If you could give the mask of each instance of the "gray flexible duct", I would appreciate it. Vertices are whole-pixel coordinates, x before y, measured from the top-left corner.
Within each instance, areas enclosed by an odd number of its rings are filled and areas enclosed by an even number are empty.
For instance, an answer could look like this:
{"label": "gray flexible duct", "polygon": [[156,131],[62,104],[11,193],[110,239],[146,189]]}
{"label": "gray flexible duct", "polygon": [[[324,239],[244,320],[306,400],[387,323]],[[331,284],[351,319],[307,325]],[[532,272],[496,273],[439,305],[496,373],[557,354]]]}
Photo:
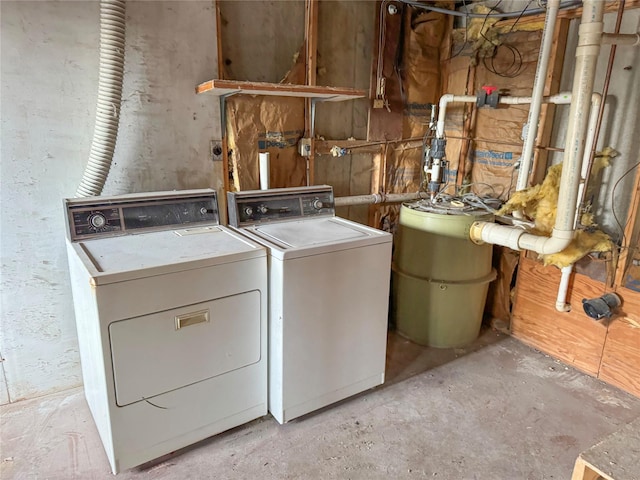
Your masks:
{"label": "gray flexible duct", "polygon": [[94,196],[101,194],[111,166],[117,137],[120,113],[124,67],[125,39],[125,0],[101,0],[100,5],[100,53],[99,80],[95,128],[89,158],[82,180],[76,192],[76,197]]}

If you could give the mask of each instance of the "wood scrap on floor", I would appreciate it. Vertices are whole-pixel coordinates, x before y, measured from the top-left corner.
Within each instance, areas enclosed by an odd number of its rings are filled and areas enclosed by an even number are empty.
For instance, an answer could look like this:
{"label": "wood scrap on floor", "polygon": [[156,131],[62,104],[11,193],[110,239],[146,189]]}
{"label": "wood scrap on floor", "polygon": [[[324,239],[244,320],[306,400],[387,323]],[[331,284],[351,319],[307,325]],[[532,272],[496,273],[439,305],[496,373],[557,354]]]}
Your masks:
{"label": "wood scrap on floor", "polygon": [[605,480],[640,480],[640,417],[625,426],[602,441],[579,455],[574,468],[571,480],[595,480],[601,478]]}

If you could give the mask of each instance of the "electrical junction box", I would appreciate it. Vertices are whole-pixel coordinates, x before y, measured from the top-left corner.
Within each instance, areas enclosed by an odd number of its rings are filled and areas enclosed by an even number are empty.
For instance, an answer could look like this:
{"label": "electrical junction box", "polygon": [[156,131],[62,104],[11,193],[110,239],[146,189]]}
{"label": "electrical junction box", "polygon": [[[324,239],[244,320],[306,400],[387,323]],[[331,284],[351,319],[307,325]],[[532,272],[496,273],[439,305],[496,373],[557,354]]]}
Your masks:
{"label": "electrical junction box", "polygon": [[298,144],[299,152],[300,156],[307,157],[311,156],[311,139],[309,138],[301,138]]}

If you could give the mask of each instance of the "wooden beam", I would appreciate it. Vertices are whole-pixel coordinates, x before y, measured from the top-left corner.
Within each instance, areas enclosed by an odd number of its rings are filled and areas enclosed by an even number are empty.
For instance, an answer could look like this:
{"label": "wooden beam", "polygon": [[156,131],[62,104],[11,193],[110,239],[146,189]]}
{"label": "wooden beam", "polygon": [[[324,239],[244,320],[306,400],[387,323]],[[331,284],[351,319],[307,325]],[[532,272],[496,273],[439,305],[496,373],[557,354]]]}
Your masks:
{"label": "wooden beam", "polygon": [[[368,130],[367,139],[371,141],[384,140],[398,140],[402,138],[403,131],[403,104],[400,85],[395,67],[396,58],[400,44],[405,7],[401,4],[396,4],[398,9],[397,14],[389,15],[386,9],[389,2],[377,2],[377,15],[376,44],[374,50],[374,60],[372,64],[372,73],[370,85],[370,98],[373,103],[369,107]],[[378,86],[378,80],[384,80],[384,96],[379,95]],[[384,99],[387,103],[378,105]]]}
{"label": "wooden beam", "polygon": [[319,99],[323,101],[342,101],[365,97],[367,93],[363,90],[359,90],[350,88],[300,85],[296,84],[277,84],[262,82],[255,82],[231,80],[213,79],[196,86],[196,93],[201,94],[205,93],[217,96],[238,94],[255,95],[282,96],[304,98],[312,98]]}
{"label": "wooden beam", "polygon": [[[623,248],[619,256],[614,283],[618,286],[625,286],[626,282],[626,273],[631,266],[634,255],[632,244],[635,230],[640,227],[637,223],[640,222],[640,167],[638,167],[636,173],[634,187],[632,191],[631,202],[628,212],[624,236],[627,242],[626,248]],[[637,238],[635,242],[640,242]]]}
{"label": "wooden beam", "polygon": [[[226,194],[229,190],[229,164],[228,145],[226,133],[226,125],[220,125],[218,132],[220,132],[222,152],[222,166],[221,170],[223,189],[221,197],[219,201],[221,207],[224,206],[222,217],[226,223],[227,217],[227,206]],[[218,69],[217,76],[220,79],[224,79],[226,75],[224,60],[222,40],[222,31],[221,10],[220,8],[221,0],[215,0],[214,3],[216,22],[216,33],[217,65]],[[226,102],[220,101],[220,116],[221,122],[226,121],[226,106]]]}
{"label": "wooden beam", "polygon": [[217,77],[220,79],[224,79],[226,76],[225,68],[224,59],[222,48],[222,30],[221,13],[220,6],[221,0],[214,0],[214,4],[216,21],[216,36],[217,56],[217,60],[218,72]]}
{"label": "wooden beam", "polygon": [[[306,84],[309,86],[315,86],[317,73],[317,50],[318,28],[318,0],[305,0],[305,58]],[[309,155],[306,159],[307,163],[307,184],[312,186],[315,182],[315,141],[313,132],[314,110],[313,100],[307,99],[305,102],[305,137],[310,138],[311,144],[311,149]]]}

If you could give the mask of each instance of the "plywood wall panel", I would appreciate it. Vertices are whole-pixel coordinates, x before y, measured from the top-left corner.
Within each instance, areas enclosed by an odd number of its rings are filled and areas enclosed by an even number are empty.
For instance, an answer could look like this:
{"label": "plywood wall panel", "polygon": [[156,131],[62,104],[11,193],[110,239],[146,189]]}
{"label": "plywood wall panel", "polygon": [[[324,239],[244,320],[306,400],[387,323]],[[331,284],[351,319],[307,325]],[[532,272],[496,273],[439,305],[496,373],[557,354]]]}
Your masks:
{"label": "plywood wall panel", "polygon": [[617,386],[635,395],[640,397],[640,293],[622,287],[617,293],[623,298],[623,305],[622,309],[624,313],[621,317],[613,319],[610,323],[602,357],[599,378],[607,382]]}
{"label": "plywood wall panel", "polygon": [[560,278],[560,271],[554,267],[544,267],[537,262],[522,256],[520,262],[515,301],[511,328],[513,335],[524,342],[556,357],[580,370],[595,376],[598,374],[601,356],[607,332],[606,326],[587,317],[582,310],[581,299],[600,296],[604,293],[602,284],[582,275],[576,274],[570,287],[568,299],[572,306],[572,311],[567,313],[558,312],[554,307]]}

